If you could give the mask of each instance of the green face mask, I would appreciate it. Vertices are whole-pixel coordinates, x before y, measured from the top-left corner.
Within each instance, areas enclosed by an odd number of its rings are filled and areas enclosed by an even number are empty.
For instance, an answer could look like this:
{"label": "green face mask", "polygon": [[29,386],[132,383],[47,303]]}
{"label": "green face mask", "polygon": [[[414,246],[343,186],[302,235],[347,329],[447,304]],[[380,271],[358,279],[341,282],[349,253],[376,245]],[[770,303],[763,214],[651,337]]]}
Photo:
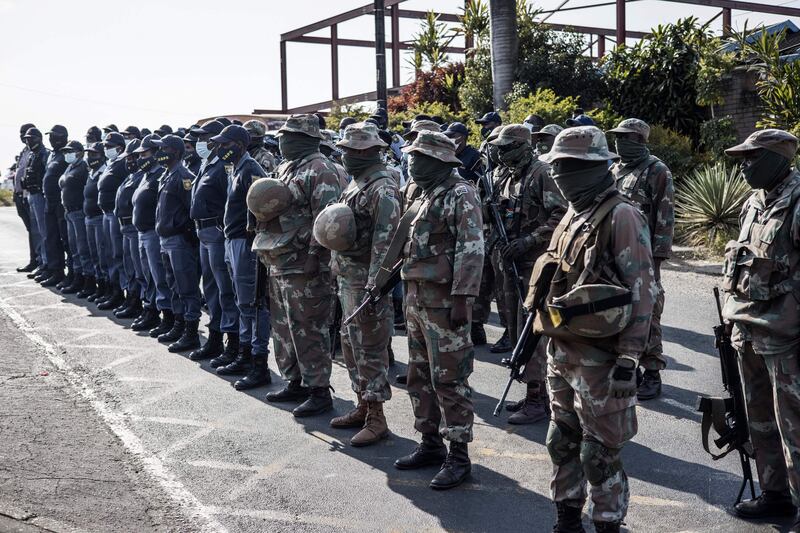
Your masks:
{"label": "green face mask", "polygon": [[571,159],[563,159],[553,162],[553,179],[564,197],[574,208],[578,212],[582,212],[594,202],[598,195],[613,185],[613,178],[608,170],[607,162],[603,161],[597,162],[589,162]]}
{"label": "green face mask", "polygon": [[625,163],[637,161],[649,155],[649,150],[645,144],[634,141],[624,138],[616,138],[615,145],[617,154],[620,155],[622,162]]}
{"label": "green face mask", "polygon": [[449,175],[454,167],[453,164],[447,163],[433,157],[415,152],[409,153],[409,173],[413,180],[418,185],[424,190],[429,190],[439,183]]}
{"label": "green face mask", "polygon": [[792,161],[777,153],[764,149],[761,154],[747,164],[743,164],[742,170],[742,174],[746,182],[754,189],[763,189],[769,191],[777,185],[780,180],[786,176],[791,166]]}
{"label": "green face mask", "polygon": [[378,165],[382,163],[380,152],[376,150],[363,154],[358,154],[345,152],[342,156],[342,163],[347,173],[357,178],[362,175],[365,171],[371,167]]}
{"label": "green face mask", "polygon": [[319,147],[320,139],[299,133],[290,132],[283,133],[278,137],[280,150],[284,158],[290,161],[298,160],[319,151]]}
{"label": "green face mask", "polygon": [[551,145],[547,143],[542,142],[538,142],[536,145],[536,149],[539,154],[545,154],[549,152],[551,148]]}
{"label": "green face mask", "polygon": [[518,167],[522,166],[528,162],[532,154],[531,145],[527,143],[523,142],[520,145],[508,150],[500,150],[498,156],[501,163],[509,167]]}

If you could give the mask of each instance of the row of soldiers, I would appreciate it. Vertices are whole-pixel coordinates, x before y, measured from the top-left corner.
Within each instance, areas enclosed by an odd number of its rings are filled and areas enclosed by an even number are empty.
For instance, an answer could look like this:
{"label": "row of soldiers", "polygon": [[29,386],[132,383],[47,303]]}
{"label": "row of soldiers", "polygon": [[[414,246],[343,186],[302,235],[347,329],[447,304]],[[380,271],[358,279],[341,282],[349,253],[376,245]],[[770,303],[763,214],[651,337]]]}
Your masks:
{"label": "row of soldiers", "polygon": [[[166,331],[171,351],[193,350],[192,359],[212,358],[221,373],[246,373],[236,388],[247,388],[269,382],[267,359],[270,335],[285,387],[266,396],[269,401],[296,403],[295,417],[312,416],[330,411],[331,331],[335,289],[344,315],[354,318],[341,331],[342,350],[358,402],[354,410],[330,421],[333,426],[358,430],[350,441],[355,447],[376,443],[390,434],[381,404],[392,396],[387,377],[392,311],[385,272],[400,270],[409,350],[408,391],[421,441],[414,452],[395,461],[398,470],[439,466],[430,487],[444,490],[461,484],[472,470],[467,447],[473,436],[472,390],[468,380],[473,364],[473,335],[487,271],[502,280],[498,303],[511,340],[519,336],[523,316],[535,312],[535,330],[546,335],[525,373],[529,391],[518,410],[536,420],[550,417],[547,446],[554,463],[552,494],[559,513],[555,531],[581,531],[581,509],[589,496],[597,531],[618,531],[627,510],[628,488],[620,457],[622,446],[636,434],[637,367],[653,378],[663,366],[663,355],[648,348],[660,343],[660,260],[668,255],[672,237],[672,180],[666,167],[647,152],[648,125],[630,118],[613,130],[619,155],[608,151],[605,133],[593,126],[545,126],[536,132],[524,125],[486,125],[483,168],[465,165],[466,128],[452,123],[446,131],[421,119],[410,125],[400,173],[385,165],[390,143],[377,120],[347,125],[338,144],[342,167],[320,152],[323,139],[318,116],[291,116],[277,134],[283,162],[269,174],[247,151],[253,148],[253,129],[214,120],[191,129],[202,163],[195,174],[184,164],[185,140],[173,135],[152,135],[120,143],[112,131],[85,152],[88,159],[106,157],[85,180],[82,209],[87,254],[82,254],[79,223],[72,223],[66,237],[83,275],[105,289],[91,294],[140,302],[143,308],[131,328],[142,329],[142,320]],[[795,430],[765,432],[763,419],[756,425],[773,453],[782,436],[787,453],[785,475],[778,479],[758,454],[759,471],[776,487],[738,512],[748,517],[790,509],[786,486],[797,500],[797,477],[791,459],[797,450]],[[102,204],[100,180],[121,166],[125,169],[111,209],[102,209],[100,231],[91,230],[91,177],[96,175],[97,203]],[[782,152],[792,137],[784,133],[740,151],[756,164],[762,153]],[[208,343],[199,348],[199,275],[211,318]],[[502,206],[505,238],[498,245],[495,228],[485,222],[484,203]],[[797,401],[796,376],[771,382],[783,401]],[[131,195],[131,220],[114,211],[128,181],[139,179]],[[59,148],[59,153],[73,154],[62,177],[82,161],[83,148],[73,140]],[[73,213],[69,192],[72,177],[59,182],[65,214]],[[108,250],[120,242],[123,261],[115,276]],[[24,134],[30,153],[40,151],[41,137],[28,130]],[[139,243],[125,245],[126,227],[132,223]],[[26,178],[27,202],[34,205],[36,190]],[[480,186],[470,182],[470,172],[479,174]],[[514,285],[522,284],[523,303]],[[750,350],[762,357],[761,344]],[[126,270],[126,252],[133,263]]]}

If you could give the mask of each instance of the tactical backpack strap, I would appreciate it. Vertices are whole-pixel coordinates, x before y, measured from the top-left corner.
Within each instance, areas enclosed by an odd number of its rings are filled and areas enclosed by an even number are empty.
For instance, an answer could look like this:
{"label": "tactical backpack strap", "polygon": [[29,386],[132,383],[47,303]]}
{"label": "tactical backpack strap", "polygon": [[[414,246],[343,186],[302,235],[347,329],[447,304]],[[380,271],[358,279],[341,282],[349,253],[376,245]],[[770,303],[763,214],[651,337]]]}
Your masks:
{"label": "tactical backpack strap", "polygon": [[616,206],[625,202],[617,191],[612,191],[606,198],[596,205],[586,222],[572,232],[569,237],[569,241],[562,254],[560,261],[564,261],[569,253],[574,242],[581,233],[587,232],[590,234],[595,232],[601,223],[613,210]]}
{"label": "tactical backpack strap", "polygon": [[558,312],[565,324],[568,324],[572,318],[601,312],[618,307],[622,307],[632,302],[632,292],[627,293],[610,297],[593,302],[575,305],[569,307],[555,304],[550,304],[550,306],[558,310]]}
{"label": "tactical backpack strap", "polygon": [[364,184],[360,186],[356,184],[355,179],[351,183],[353,186],[344,191],[342,196],[342,200],[349,205],[351,201],[355,199],[359,194],[365,191],[376,182],[382,179],[390,179],[394,182],[394,179],[391,174],[387,171],[383,165],[380,165],[380,169],[369,174]]}
{"label": "tactical backpack strap", "polygon": [[[403,215],[398,223],[397,229],[393,235],[386,253],[381,264],[378,275],[379,277],[384,271],[391,272],[398,261],[407,240],[409,236],[413,221],[417,216],[423,203],[423,198],[418,196]],[[376,286],[380,286],[377,283],[376,277]]]}

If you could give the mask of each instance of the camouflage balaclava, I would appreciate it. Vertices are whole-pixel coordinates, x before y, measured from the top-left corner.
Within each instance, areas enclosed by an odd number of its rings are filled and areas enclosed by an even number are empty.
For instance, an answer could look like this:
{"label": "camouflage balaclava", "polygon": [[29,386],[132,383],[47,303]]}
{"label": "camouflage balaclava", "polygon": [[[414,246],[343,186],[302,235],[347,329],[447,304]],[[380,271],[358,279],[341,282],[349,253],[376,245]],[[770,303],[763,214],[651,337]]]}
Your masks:
{"label": "camouflage balaclava", "polygon": [[647,158],[650,154],[646,144],[641,142],[636,141],[622,137],[618,137],[615,141],[615,146],[616,152],[620,157],[623,164],[637,163]]}
{"label": "camouflage balaclava", "polygon": [[290,132],[283,132],[278,136],[280,150],[283,157],[290,161],[298,160],[313,154],[319,151],[320,139],[302,133]]}
{"label": "camouflage balaclava", "polygon": [[557,186],[566,200],[572,205],[576,212],[580,213],[589,207],[601,193],[613,185],[614,181],[606,161],[589,161],[578,159],[566,158],[557,160],[552,163],[552,176]]}
{"label": "camouflage balaclava", "polygon": [[378,146],[361,152],[345,150],[342,156],[342,163],[347,173],[356,178],[360,177],[368,169],[382,163],[381,150]]}
{"label": "camouflage balaclava", "polygon": [[415,152],[409,153],[409,173],[413,180],[418,185],[424,190],[428,190],[433,188],[450,175],[455,165],[421,153]]}

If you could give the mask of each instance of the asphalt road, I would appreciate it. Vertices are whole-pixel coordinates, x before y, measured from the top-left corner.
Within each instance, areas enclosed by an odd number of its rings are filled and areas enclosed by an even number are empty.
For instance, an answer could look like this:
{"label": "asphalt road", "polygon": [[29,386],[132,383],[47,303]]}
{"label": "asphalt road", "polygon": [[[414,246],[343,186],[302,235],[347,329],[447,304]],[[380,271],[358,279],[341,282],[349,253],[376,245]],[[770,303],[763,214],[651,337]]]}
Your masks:
{"label": "asphalt road", "polygon": [[[401,472],[391,467],[394,459],[411,451],[417,440],[409,401],[404,388],[395,388],[386,409],[392,436],[377,446],[357,450],[346,445],[351,432],[330,429],[328,416],[296,421],[285,407],[266,403],[264,393],[282,386],[272,360],[273,385],[246,394],[234,391],[230,379],[218,377],[207,367],[175,353],[91,305],[41,287],[13,270],[27,259],[25,235],[13,209],[0,209],[0,351],[0,454],[0,514],[38,520],[39,525],[62,524],[54,530],[297,531],[385,531],[543,532],[551,530],[555,510],[549,499],[550,462],[544,444],[546,424],[513,428],[491,414],[507,375],[487,349],[479,349],[472,381],[475,390],[476,420],[472,481],[455,490],[435,493],[426,486],[435,471]],[[662,398],[639,407],[640,432],[622,453],[633,494],[626,527],[638,532],[717,531],[776,531],[775,525],[742,523],[726,511],[739,485],[738,461],[733,456],[714,463],[701,449],[699,415],[693,411],[697,393],[718,394],[721,388],[711,329],[716,315],[710,293],[716,277],[693,272],[682,264],[671,264],[663,276],[668,296],[664,321],[665,349],[670,361]],[[47,493],[46,487],[19,481],[34,465],[44,477],[82,478],[81,485]],[[335,409],[340,414],[354,406],[347,375],[340,358],[334,366]],[[50,385],[69,399],[47,415],[30,421],[30,413],[49,410],[36,402],[49,393],[41,384]],[[405,337],[395,336],[394,347],[398,360],[392,374],[405,370]],[[40,430],[53,445],[31,447]],[[523,395],[522,385],[514,386],[511,400]],[[498,328],[488,327],[491,340],[500,336]],[[69,460],[62,460],[61,446],[69,449]],[[27,420],[14,420],[16,412],[26,412]],[[19,373],[30,379],[12,379]]]}

